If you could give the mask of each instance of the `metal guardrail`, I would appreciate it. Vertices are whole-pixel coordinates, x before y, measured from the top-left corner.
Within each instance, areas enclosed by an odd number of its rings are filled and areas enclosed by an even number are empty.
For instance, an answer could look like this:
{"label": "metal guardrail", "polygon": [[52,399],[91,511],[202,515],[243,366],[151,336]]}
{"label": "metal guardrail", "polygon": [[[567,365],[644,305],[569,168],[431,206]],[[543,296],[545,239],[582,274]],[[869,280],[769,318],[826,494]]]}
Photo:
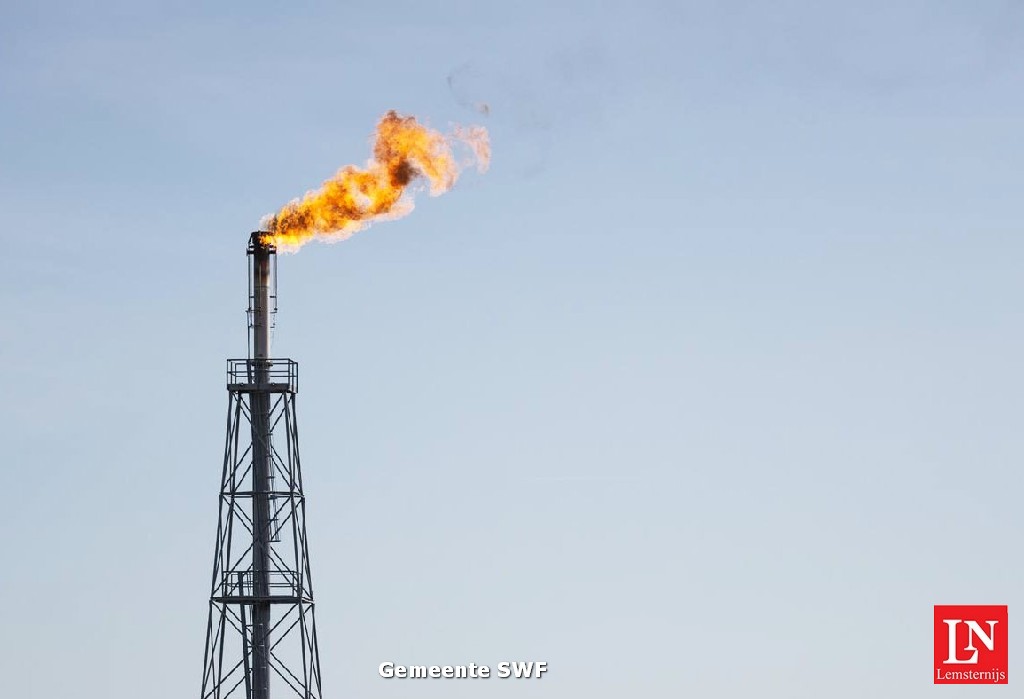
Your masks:
{"label": "metal guardrail", "polygon": [[[254,597],[253,570],[233,570],[222,573],[222,597]],[[299,595],[298,574],[292,571],[267,571],[265,575],[267,579],[268,594],[274,596],[292,597]]]}
{"label": "metal guardrail", "polygon": [[265,383],[280,386],[285,386],[292,392],[298,392],[298,363],[290,359],[250,359],[227,359],[227,382],[228,386],[237,385],[257,385],[257,377],[261,377]]}

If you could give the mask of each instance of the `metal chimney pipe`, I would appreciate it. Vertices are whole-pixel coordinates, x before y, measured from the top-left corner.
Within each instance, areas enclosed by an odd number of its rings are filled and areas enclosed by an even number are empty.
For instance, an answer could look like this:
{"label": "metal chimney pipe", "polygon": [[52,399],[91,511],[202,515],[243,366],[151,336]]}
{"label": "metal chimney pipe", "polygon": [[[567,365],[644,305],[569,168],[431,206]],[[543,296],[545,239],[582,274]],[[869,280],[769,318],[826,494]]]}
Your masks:
{"label": "metal chimney pipe", "polygon": [[252,258],[252,305],[253,359],[270,359],[270,329],[272,309],[271,304],[271,256],[276,255],[276,247],[271,243],[262,241],[262,236],[267,234],[255,231],[251,236],[248,251]]}
{"label": "metal chimney pipe", "polygon": [[252,270],[251,309],[252,341],[251,374],[255,389],[250,395],[253,464],[252,473],[252,508],[253,528],[251,612],[252,632],[251,699],[270,699],[270,658],[269,657],[271,617],[269,574],[271,569],[270,552],[272,517],[272,448],[270,442],[270,346],[272,269],[271,257],[277,253],[274,244],[264,241],[264,233],[256,232],[251,235],[248,252],[251,257]]}

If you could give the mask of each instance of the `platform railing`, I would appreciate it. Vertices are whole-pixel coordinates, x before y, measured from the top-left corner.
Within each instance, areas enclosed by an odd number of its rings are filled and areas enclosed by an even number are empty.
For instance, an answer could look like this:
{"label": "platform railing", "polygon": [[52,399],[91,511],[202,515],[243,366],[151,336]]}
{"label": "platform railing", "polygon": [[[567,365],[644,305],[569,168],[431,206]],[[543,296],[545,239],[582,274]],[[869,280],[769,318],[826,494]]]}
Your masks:
{"label": "platform railing", "polygon": [[261,377],[264,383],[274,387],[278,390],[287,390],[291,392],[298,392],[298,363],[292,360],[284,358],[264,359],[227,359],[227,383],[229,388],[240,387],[257,387],[257,377]]}
{"label": "platform railing", "polygon": [[[222,575],[222,597],[254,597],[253,570],[226,570]],[[298,574],[292,571],[266,571],[268,594],[271,596],[294,597],[299,595]]]}

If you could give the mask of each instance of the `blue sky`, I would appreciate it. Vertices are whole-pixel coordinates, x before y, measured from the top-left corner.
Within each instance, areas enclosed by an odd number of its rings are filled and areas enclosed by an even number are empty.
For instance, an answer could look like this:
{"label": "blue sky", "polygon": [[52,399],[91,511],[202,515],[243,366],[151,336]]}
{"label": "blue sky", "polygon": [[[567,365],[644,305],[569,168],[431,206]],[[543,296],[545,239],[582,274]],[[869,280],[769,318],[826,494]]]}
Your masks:
{"label": "blue sky", "polygon": [[[197,694],[224,419],[223,358],[245,353],[245,238],[261,217],[351,162],[363,162],[376,118],[392,107],[444,129],[450,122],[481,123],[492,132],[493,167],[437,199],[421,197],[412,216],[282,258],[276,352],[301,362],[299,413],[326,692],[369,697],[590,696],[922,697],[930,694],[931,604],[1023,604],[1024,565],[1019,558],[1024,342],[1020,181],[1024,12],[1013,2],[912,3],[459,3],[317,4],[32,3],[0,12],[0,200],[5,263],[0,281],[7,523],[3,544],[0,696],[167,699]],[[545,659],[551,670],[541,683],[386,682],[375,675],[378,663],[485,663]],[[1011,649],[1011,684],[1022,671]]]}

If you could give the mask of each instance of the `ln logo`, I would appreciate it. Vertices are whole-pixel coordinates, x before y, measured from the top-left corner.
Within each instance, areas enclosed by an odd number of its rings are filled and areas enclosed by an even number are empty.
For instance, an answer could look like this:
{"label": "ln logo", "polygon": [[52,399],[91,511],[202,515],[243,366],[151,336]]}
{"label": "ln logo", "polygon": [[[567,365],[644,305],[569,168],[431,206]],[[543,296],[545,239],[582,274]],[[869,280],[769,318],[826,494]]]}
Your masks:
{"label": "ln logo", "polygon": [[935,605],[934,610],[934,684],[1007,684],[1008,647],[1007,606],[989,605]]}

